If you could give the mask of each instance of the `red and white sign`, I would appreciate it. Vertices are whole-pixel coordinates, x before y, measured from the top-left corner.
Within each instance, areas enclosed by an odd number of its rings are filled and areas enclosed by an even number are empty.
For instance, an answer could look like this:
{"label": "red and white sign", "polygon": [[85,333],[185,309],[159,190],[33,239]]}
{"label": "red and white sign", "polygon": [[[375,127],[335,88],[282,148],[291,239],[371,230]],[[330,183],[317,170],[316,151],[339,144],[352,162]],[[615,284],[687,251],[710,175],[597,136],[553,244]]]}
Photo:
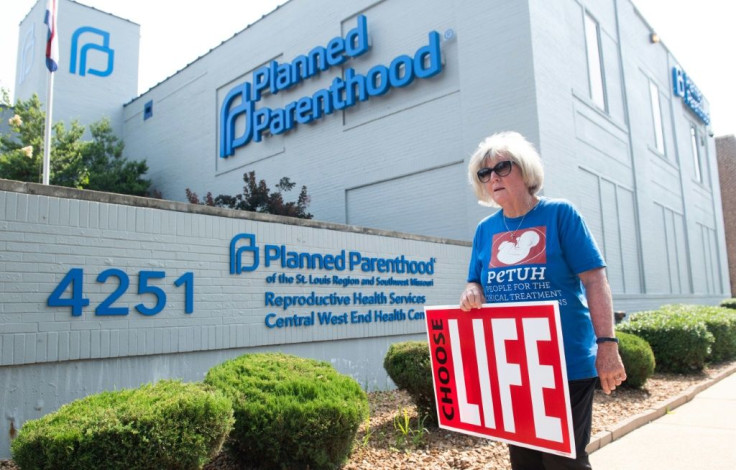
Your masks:
{"label": "red and white sign", "polygon": [[576,456],[558,303],[554,301],[491,304],[466,312],[451,306],[425,307],[439,425],[442,428],[505,442],[572,458]]}

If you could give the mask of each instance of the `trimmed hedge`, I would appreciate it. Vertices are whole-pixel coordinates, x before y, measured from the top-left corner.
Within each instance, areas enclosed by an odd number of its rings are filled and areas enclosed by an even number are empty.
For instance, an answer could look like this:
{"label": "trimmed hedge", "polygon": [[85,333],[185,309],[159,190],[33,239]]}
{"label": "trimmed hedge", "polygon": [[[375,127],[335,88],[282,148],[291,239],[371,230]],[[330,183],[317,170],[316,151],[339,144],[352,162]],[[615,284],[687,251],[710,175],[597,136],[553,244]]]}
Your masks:
{"label": "trimmed hedge", "polygon": [[732,309],[736,309],[736,298],[729,298],[731,299],[727,299],[723,300],[720,304],[720,308],[721,307]]}
{"label": "trimmed hedge", "polygon": [[329,363],[277,353],[244,355],[217,365],[208,371],[204,382],[219,389],[232,400],[234,405],[235,425],[227,445],[228,451],[243,464],[259,468],[337,468],[348,459],[358,427],[367,416],[369,411],[367,395],[355,380],[339,373]]}
{"label": "trimmed hedge", "polygon": [[404,390],[409,394],[417,408],[420,419],[425,419],[425,425],[437,425],[437,413],[432,376],[431,361],[428,343],[424,341],[409,341],[407,342],[395,343],[390,346],[384,359],[384,369],[400,390]]}
{"label": "trimmed hedge", "polygon": [[646,340],[635,335],[618,331],[617,336],[619,339],[619,352],[626,370],[627,378],[623,385],[634,388],[641,388],[649,377],[653,374],[655,367],[655,357],[649,344]]}
{"label": "trimmed hedge", "polygon": [[233,424],[233,409],[231,403],[220,393],[200,383],[187,384],[176,381],[163,380],[153,385],[149,384],[135,389],[99,393],[74,401],[39,419],[27,421],[11,445],[13,460],[23,469],[141,469],[199,469],[219,452]]}
{"label": "trimmed hedge", "polygon": [[706,324],[701,318],[694,314],[690,306],[674,305],[660,307],[658,310],[634,313],[630,317],[629,321],[618,324],[617,331],[634,334],[646,340],[650,345],[656,359],[656,367],[657,371],[682,372],[689,372],[703,369],[710,353],[711,346],[715,340],[713,334],[708,331]]}
{"label": "trimmed hedge", "polygon": [[708,360],[711,362],[720,362],[730,360],[736,358],[736,311],[724,307],[706,306],[680,306],[704,322],[708,331],[715,337],[713,342]]}

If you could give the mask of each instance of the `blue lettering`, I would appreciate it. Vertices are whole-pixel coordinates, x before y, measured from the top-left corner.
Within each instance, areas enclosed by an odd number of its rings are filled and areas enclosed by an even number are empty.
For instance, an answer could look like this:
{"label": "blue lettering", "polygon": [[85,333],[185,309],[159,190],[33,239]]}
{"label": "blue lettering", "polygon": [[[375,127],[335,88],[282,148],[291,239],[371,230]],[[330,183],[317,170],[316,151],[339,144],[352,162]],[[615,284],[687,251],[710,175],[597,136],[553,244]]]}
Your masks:
{"label": "blue lettering", "polygon": [[269,88],[269,67],[262,67],[253,72],[253,77],[254,93],[253,100],[258,102],[261,98],[261,92]]}
{"label": "blue lettering", "polygon": [[434,31],[429,33],[429,44],[419,49],[415,55],[414,60],[414,72],[418,78],[429,78],[440,73],[442,66],[440,48],[440,34]]}
{"label": "blue lettering", "polygon": [[332,83],[330,87],[331,94],[333,101],[333,105],[336,110],[341,110],[348,106],[347,105],[346,101],[342,99],[343,92],[345,89],[345,84],[341,78],[335,78]]}
{"label": "blue lettering", "polygon": [[329,41],[327,48],[327,56],[326,54],[327,63],[331,66],[336,66],[344,63],[348,58],[341,54],[344,50],[345,45],[343,39],[339,37],[336,37]]}
{"label": "blue lettering", "polygon": [[311,50],[308,55],[309,61],[309,73],[310,77],[316,75],[321,71],[323,71],[328,68],[326,60],[326,50],[322,47],[318,46]]}
{"label": "blue lettering", "polygon": [[286,131],[285,120],[285,111],[282,109],[277,109],[272,112],[271,116],[271,120],[269,124],[269,130],[271,134],[276,135],[280,134]]}
{"label": "blue lettering", "polygon": [[257,110],[253,114],[252,125],[253,123],[253,140],[256,142],[260,142],[262,139],[262,133],[268,126],[271,112],[270,108],[264,107]]}
{"label": "blue lettering", "polygon": [[[367,100],[371,97],[384,95],[394,88],[408,87],[416,78],[430,78],[441,72],[443,66],[440,45],[440,35],[435,31],[428,33],[429,43],[417,50],[413,57],[406,55],[397,56],[388,67],[384,65],[372,66],[365,75],[358,74],[353,68],[346,68],[344,77],[335,77],[327,89],[318,90],[310,97],[304,97],[289,103],[283,108],[255,107],[266,91],[274,94],[292,87],[304,80],[332,67],[344,64],[349,58],[360,56],[371,48],[367,30],[367,20],[365,15],[358,15],[356,27],[347,32],[344,38],[338,36],[328,41],[326,47],[316,46],[306,55],[298,55],[288,64],[280,64],[275,60],[253,72],[253,84],[245,83],[235,86],[227,95],[222,103],[220,125],[220,156],[224,158],[234,155],[235,149],[246,145],[251,141],[260,142],[265,134],[278,135],[291,130],[297,123],[304,124]],[[245,124],[242,135],[235,137],[236,122]],[[694,100],[700,96],[693,92]]]}
{"label": "blue lettering", "polygon": [[295,84],[302,80],[310,77],[309,72],[309,65],[308,58],[303,55],[299,55],[292,61],[291,66],[291,81]]}
{"label": "blue lettering", "polygon": [[365,101],[368,99],[368,95],[366,87],[366,77],[362,75],[356,74],[354,69],[348,69],[345,73],[346,103],[348,107],[356,104],[356,94],[360,101]]}
{"label": "blue lettering", "polygon": [[279,259],[281,255],[280,247],[273,245],[267,245],[264,247],[265,261],[265,266],[268,267],[270,266],[270,262]]}
{"label": "blue lettering", "polygon": [[[312,114],[315,119],[321,118],[324,115],[332,114],[334,110],[330,98],[329,91],[325,89],[321,89],[316,92],[312,97]],[[352,71],[352,69],[348,69],[348,71]]]}
{"label": "blue lettering", "polygon": [[390,84],[388,76],[388,70],[385,66],[377,65],[370,69],[366,75],[367,92],[371,96],[379,96],[384,94],[388,91]]}
{"label": "blue lettering", "polygon": [[673,69],[673,92],[675,96],[681,97],[683,101],[700,120],[708,126],[710,123],[710,116],[705,107],[704,97],[699,89],[685,72],[678,67],[676,65]]}
{"label": "blue lettering", "polygon": [[425,318],[425,313],[422,311],[418,311],[413,309],[409,309],[408,314],[409,321],[410,320],[424,320]]}
{"label": "blue lettering", "polygon": [[346,34],[345,41],[345,50],[347,54],[352,57],[356,57],[368,51],[370,47],[367,30],[367,18],[363,15],[359,15],[357,19],[357,26]]}
{"label": "blue lettering", "polygon": [[297,101],[296,108],[296,118],[297,122],[304,124],[311,122],[314,119],[311,113],[312,109],[312,101],[310,97],[304,97]]}
{"label": "blue lettering", "polygon": [[412,58],[406,55],[402,55],[393,60],[389,68],[389,79],[393,87],[403,87],[409,85],[414,80],[414,72],[412,66],[413,65]]}
{"label": "blue lettering", "polygon": [[295,314],[290,316],[278,317],[276,314],[272,313],[267,314],[265,318],[265,325],[269,328],[278,328],[308,326],[313,326],[315,323],[315,312],[313,311],[308,315],[297,315]]}
{"label": "blue lettering", "polygon": [[274,60],[271,64],[276,64],[275,71],[275,75],[272,68],[272,76],[276,76],[276,79],[272,85],[272,93],[276,94],[278,91],[283,90],[289,88],[292,84],[291,77],[292,75],[290,66],[285,64],[278,64]]}

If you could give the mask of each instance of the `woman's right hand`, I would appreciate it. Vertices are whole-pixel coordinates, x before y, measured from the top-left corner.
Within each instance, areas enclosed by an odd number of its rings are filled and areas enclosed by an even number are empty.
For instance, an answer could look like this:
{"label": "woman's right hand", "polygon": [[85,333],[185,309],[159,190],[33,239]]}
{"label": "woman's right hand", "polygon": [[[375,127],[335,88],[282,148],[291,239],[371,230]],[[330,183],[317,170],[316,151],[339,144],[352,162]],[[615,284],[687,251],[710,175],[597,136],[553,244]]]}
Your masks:
{"label": "woman's right hand", "polygon": [[460,308],[464,311],[468,311],[474,308],[480,308],[485,301],[485,297],[483,293],[483,289],[481,285],[477,283],[468,283],[460,298]]}

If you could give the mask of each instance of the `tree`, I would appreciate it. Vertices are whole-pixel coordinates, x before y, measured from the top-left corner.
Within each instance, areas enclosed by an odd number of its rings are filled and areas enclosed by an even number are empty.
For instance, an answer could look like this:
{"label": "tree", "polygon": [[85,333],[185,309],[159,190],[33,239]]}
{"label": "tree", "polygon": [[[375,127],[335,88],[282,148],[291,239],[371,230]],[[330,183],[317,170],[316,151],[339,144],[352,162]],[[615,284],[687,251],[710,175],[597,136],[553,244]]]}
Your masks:
{"label": "tree", "polygon": [[147,195],[151,182],[141,177],[149,170],[145,161],[131,161],[123,158],[124,143],[117,138],[113,133],[109,120],[104,119],[90,125],[90,131],[94,140],[87,144],[82,152],[84,163],[89,172],[89,183],[84,187],[88,189],[143,196]]}
{"label": "tree", "polygon": [[14,109],[15,115],[8,121],[12,134],[0,136],[0,177],[7,179],[13,179],[23,181],[40,182],[42,174],[43,136],[44,132],[44,117],[40,110],[41,104],[36,94],[27,101],[18,101]]}
{"label": "tree", "polygon": [[[50,158],[50,183],[55,185],[135,195],[146,195],[150,186],[150,181],[143,178],[148,169],[145,161],[130,161],[122,157],[124,145],[113,133],[108,119],[104,119],[90,125],[91,141],[82,141],[86,128],[74,120],[68,130],[62,121],[53,125],[53,140]],[[40,98],[34,94],[28,101],[18,100],[14,108],[15,114],[8,122],[12,133],[0,136],[0,178],[32,182],[42,182],[45,113],[41,109]],[[7,104],[7,92],[2,97]]]}
{"label": "tree", "polygon": [[188,201],[193,204],[199,204],[248,211],[273,214],[308,219],[314,216],[306,211],[310,201],[306,186],[302,187],[296,202],[285,202],[282,193],[290,191],[295,187],[296,183],[290,181],[289,177],[282,177],[276,187],[278,191],[271,191],[263,179],[257,182],[254,171],[243,173],[244,188],[242,193],[234,196],[222,195],[213,198],[211,192],[207,193],[204,200],[200,201],[199,196],[188,188],[185,190]]}

